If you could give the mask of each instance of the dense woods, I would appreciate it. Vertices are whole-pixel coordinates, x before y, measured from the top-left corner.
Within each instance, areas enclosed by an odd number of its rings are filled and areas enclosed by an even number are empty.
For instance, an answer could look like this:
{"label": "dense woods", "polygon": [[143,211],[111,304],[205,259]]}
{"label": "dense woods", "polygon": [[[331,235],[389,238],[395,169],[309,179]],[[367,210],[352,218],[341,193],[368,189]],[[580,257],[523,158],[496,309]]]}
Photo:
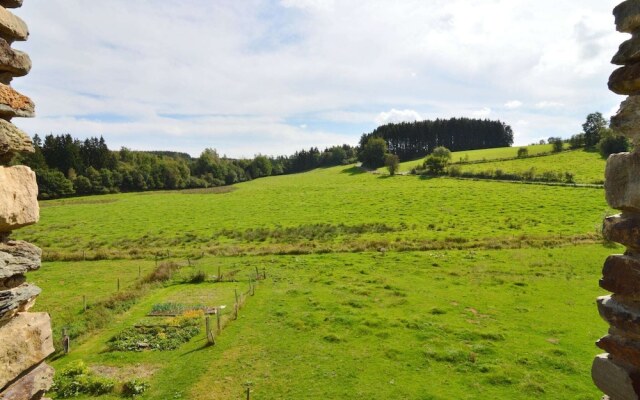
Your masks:
{"label": "dense woods", "polygon": [[161,151],[153,152],[135,151],[125,148],[115,151],[109,149],[103,138],[91,138],[81,141],[67,135],[48,135],[42,140],[38,135],[34,136],[35,153],[21,156],[13,162],[29,165],[36,172],[41,198],[48,199],[68,196],[168,189],[203,188],[233,184],[267,176],[296,173],[318,168],[353,163],[356,158],[356,149],[348,145],[334,146],[321,151],[317,148],[299,151],[290,156],[270,157],[258,155],[251,159],[233,159],[221,156],[213,149],[205,149],[197,159],[185,153]]}
{"label": "dense woods", "polygon": [[441,146],[453,151],[502,147],[507,147],[513,145],[513,133],[511,127],[500,121],[485,120],[462,118],[452,118],[399,123],[393,123],[380,126],[371,133],[363,135],[360,140],[360,145],[362,149],[371,137],[380,137],[387,142],[389,152],[398,156],[401,161],[411,160],[426,156],[436,148]]}

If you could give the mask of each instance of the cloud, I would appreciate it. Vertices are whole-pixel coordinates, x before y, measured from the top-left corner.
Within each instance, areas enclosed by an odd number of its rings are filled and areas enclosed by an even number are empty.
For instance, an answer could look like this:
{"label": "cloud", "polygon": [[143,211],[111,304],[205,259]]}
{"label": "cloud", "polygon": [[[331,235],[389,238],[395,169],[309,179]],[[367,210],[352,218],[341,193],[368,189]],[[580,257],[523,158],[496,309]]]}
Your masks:
{"label": "cloud", "polygon": [[391,123],[410,122],[422,120],[422,118],[418,112],[414,110],[407,109],[403,110],[392,109],[391,111],[387,112],[382,112],[375,118],[375,122],[380,125]]}
{"label": "cloud", "polygon": [[523,106],[523,104],[522,102],[517,100],[512,100],[514,101],[510,101],[504,104],[504,107],[508,109],[515,109],[519,108]]}
{"label": "cloud", "polygon": [[[111,147],[160,147],[198,153],[203,147],[215,147],[231,156],[264,152],[267,140],[274,154],[284,154],[296,146],[325,145],[327,140],[355,144],[365,129],[374,129],[376,123],[468,115],[497,118],[513,125],[516,120],[530,121],[518,138],[525,143],[552,131],[567,137],[579,130],[587,113],[614,109],[622,99],[606,90],[610,59],[625,36],[615,33],[610,12],[619,0],[582,0],[579,7],[569,1],[539,0],[534,7],[527,0],[432,0],[367,0],[260,0],[222,1],[190,0],[138,1],[30,0],[14,11],[30,25],[30,40],[14,46],[31,54],[35,66],[29,76],[13,80],[15,88],[36,100],[38,119],[19,123],[32,133],[70,133],[80,138],[103,133]],[[301,115],[313,116],[315,122],[286,123]],[[561,108],[562,115],[548,115]],[[558,126],[549,130],[550,120]]]}
{"label": "cloud", "polygon": [[476,111],[473,111],[472,114],[475,118],[485,118],[489,116],[492,112],[491,108],[485,107],[481,109]]}

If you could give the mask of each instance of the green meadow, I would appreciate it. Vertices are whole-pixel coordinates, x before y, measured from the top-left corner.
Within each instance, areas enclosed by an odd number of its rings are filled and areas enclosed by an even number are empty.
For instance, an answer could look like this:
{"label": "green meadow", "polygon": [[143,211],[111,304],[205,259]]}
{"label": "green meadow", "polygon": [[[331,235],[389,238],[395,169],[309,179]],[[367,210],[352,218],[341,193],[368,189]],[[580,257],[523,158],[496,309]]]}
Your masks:
{"label": "green meadow", "polygon": [[[35,308],[51,312],[56,339],[64,329],[76,329],[70,354],[57,354],[51,362],[60,373],[81,360],[98,374],[119,381],[137,376],[149,386],[140,399],[244,399],[248,388],[252,399],[341,399],[358,397],[376,399],[592,399],[599,395],[590,379],[590,363],[597,353],[594,340],[606,333],[606,324],[599,319],[595,305],[602,262],[610,254],[623,251],[601,241],[601,219],[610,212],[601,189],[411,176],[390,177],[365,173],[352,165],[252,181],[234,186],[232,190],[137,193],[47,201],[42,203],[40,224],[16,232],[16,237],[34,242],[44,249],[44,266],[28,278],[44,289]],[[174,303],[220,310],[225,326],[208,347],[202,316],[196,321],[200,329],[196,336],[174,349],[161,351],[142,346],[138,351],[113,351],[113,338],[145,324],[174,324],[146,316],[154,309]],[[566,170],[580,166],[571,157],[591,157],[593,153],[568,152],[523,160],[535,168],[538,161]],[[156,268],[170,262],[177,268],[166,280],[144,284]],[[603,165],[592,162],[579,174],[586,182],[602,174]],[[104,323],[91,325],[97,304],[115,304],[124,304],[105,309]],[[236,320],[232,311],[237,293],[244,302]],[[256,283],[256,270],[268,276]],[[107,394],[99,398],[116,399],[121,395]],[[229,278],[219,283],[219,274]]]}

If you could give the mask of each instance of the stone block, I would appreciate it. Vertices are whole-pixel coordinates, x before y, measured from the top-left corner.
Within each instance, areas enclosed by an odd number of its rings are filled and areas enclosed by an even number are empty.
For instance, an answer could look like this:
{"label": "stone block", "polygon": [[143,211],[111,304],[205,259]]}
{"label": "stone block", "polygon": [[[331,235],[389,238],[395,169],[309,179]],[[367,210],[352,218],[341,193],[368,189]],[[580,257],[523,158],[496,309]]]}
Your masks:
{"label": "stone block", "polygon": [[638,373],[616,362],[607,353],[596,357],[592,365],[592,379],[596,386],[604,393],[613,399],[620,400],[636,400],[640,399],[640,386],[638,383]]}
{"label": "stone block", "polygon": [[629,332],[633,334],[640,334],[640,307],[636,304],[632,304],[624,303],[618,296],[604,296],[597,299],[598,310],[602,318],[610,325],[620,330]]}
{"label": "stone block", "polygon": [[11,123],[0,118],[0,164],[5,164],[10,162],[17,153],[33,153],[34,149],[32,140],[28,135]]}
{"label": "stone block", "polygon": [[0,84],[0,118],[8,120],[15,117],[35,117],[35,105],[31,99],[21,94],[10,86],[4,84]]}
{"label": "stone block", "polygon": [[618,214],[612,216],[606,217],[603,222],[603,235],[605,239],[624,245],[633,252],[636,253],[640,252],[640,215],[632,215]]}
{"label": "stone block", "polygon": [[0,167],[0,232],[8,232],[29,225],[36,223],[39,219],[39,206],[37,200],[38,189],[35,174],[31,169],[25,166],[15,166],[13,167]]}
{"label": "stone block", "polygon": [[26,23],[21,19],[3,7],[0,7],[0,37],[5,38],[8,42],[19,41],[24,41],[28,39],[29,33]]}
{"label": "stone block", "polygon": [[23,0],[0,0],[0,6],[7,8],[18,8],[22,6],[23,2]]}
{"label": "stone block", "polygon": [[630,365],[636,368],[640,368],[640,342],[625,337],[609,334],[599,340],[596,344],[601,349],[612,355],[615,359]]}
{"label": "stone block", "polygon": [[600,282],[600,287],[616,294],[631,296],[636,295],[640,296],[640,258],[624,255],[611,255],[605,262],[603,269],[603,276]]}
{"label": "stone block", "polygon": [[620,32],[632,33],[633,32],[640,28],[640,0],[626,0],[614,8],[613,13],[615,19],[616,29]]}
{"label": "stone block", "polygon": [[29,371],[16,381],[11,384],[2,392],[0,392],[0,400],[31,400],[35,398],[41,399],[46,391],[50,389],[53,383],[54,372],[53,368],[44,363],[42,363]]}
{"label": "stone block", "polygon": [[50,316],[46,313],[21,313],[0,328],[0,371],[0,388],[5,388],[8,383],[12,382],[25,371],[40,363],[48,356],[54,352],[52,337]]}
{"label": "stone block", "polygon": [[621,44],[618,51],[612,59],[611,63],[618,65],[627,65],[636,63],[640,61],[640,36],[636,32],[632,38],[626,41]]}
{"label": "stone block", "polygon": [[7,321],[20,312],[27,312],[33,305],[37,297],[41,292],[40,288],[31,284],[25,284],[13,289],[4,291],[0,291],[0,323]]}
{"label": "stone block", "polygon": [[22,241],[10,241],[0,242],[0,290],[10,289],[21,285],[25,280],[25,273],[39,269],[41,265],[41,249],[29,243]]}
{"label": "stone block", "polygon": [[10,72],[14,76],[24,76],[28,74],[32,66],[31,58],[26,53],[13,49],[9,43],[0,37],[0,71]]}
{"label": "stone block", "polygon": [[611,75],[609,79],[608,86],[610,90],[617,94],[624,95],[636,95],[640,94],[640,63],[630,65],[621,67],[615,70]]}
{"label": "stone block", "polygon": [[640,96],[631,96],[622,102],[619,110],[611,119],[610,127],[617,132],[627,137],[633,141],[633,143],[640,144]]}
{"label": "stone block", "polygon": [[605,194],[608,204],[613,208],[625,211],[636,212],[640,213],[640,154],[636,153],[619,153],[610,155],[607,161],[605,172]]}

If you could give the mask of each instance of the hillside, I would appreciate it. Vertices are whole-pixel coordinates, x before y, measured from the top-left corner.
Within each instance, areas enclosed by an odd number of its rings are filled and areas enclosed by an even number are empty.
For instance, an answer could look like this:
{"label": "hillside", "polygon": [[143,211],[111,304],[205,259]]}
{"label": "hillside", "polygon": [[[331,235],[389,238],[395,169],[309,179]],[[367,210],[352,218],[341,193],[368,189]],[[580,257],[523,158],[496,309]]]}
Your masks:
{"label": "hillside", "polygon": [[[602,261],[613,249],[602,247],[598,230],[602,216],[609,212],[601,189],[546,186],[436,178],[376,176],[348,166],[314,170],[308,173],[262,179],[216,190],[111,195],[42,202],[42,224],[22,230],[19,235],[44,247],[45,266],[30,277],[44,289],[37,307],[51,312],[56,336],[65,328],[75,336],[72,352],[53,363],[61,371],[79,360],[109,376],[140,375],[150,386],[141,399],[223,399],[243,397],[248,387],[255,398],[305,398],[309,399],[382,398],[468,399],[591,398],[597,395],[588,374],[595,342],[605,325],[594,316],[593,299],[600,293],[597,283]],[[207,347],[203,329],[186,344],[167,351],[111,351],[112,338],[134,327],[150,323],[146,313],[167,303],[198,304],[208,307],[226,306],[221,312],[229,324],[216,339],[216,345]],[[136,289],[144,277],[168,261],[183,266],[162,284]],[[247,298],[237,320],[233,320],[234,292],[245,293],[255,283],[256,269],[268,275]],[[231,282],[216,282],[217,274],[233,274]],[[200,273],[205,282],[193,283]]]}

